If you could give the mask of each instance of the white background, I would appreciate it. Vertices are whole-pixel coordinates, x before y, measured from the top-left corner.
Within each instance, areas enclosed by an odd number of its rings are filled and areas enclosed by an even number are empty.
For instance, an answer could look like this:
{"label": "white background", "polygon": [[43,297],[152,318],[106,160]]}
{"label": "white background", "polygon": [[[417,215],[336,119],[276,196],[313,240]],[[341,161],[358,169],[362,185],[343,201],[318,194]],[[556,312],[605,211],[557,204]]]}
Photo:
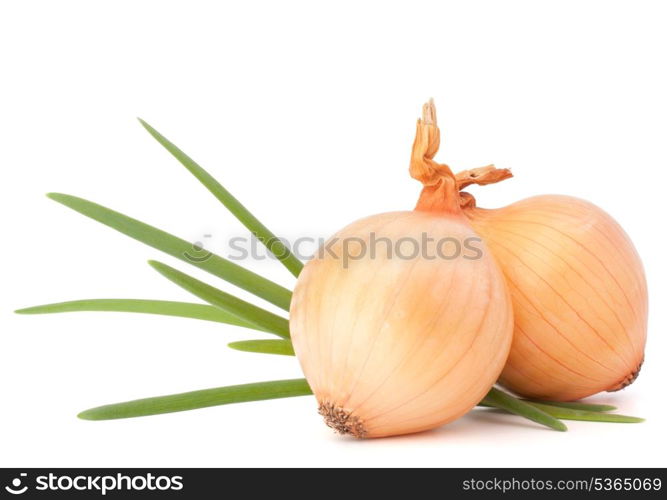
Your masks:
{"label": "white background", "polygon": [[[664,385],[666,379],[665,188],[667,119],[664,2],[565,1],[445,2],[173,2],[163,0],[136,2],[2,2],[0,9],[0,135],[2,244],[0,266],[0,466],[667,466]],[[134,116],[144,117],[207,168],[276,232],[287,237],[327,234],[364,215],[413,207],[420,188],[406,173],[415,122],[424,99],[436,98],[444,141],[439,157],[457,170],[491,164],[514,169],[515,179],[474,191],[481,206],[497,207],[533,194],[564,193],[589,199],[607,210],[628,230],[643,258],[649,282],[651,308],[646,363],[639,381],[625,392],[592,398],[648,418],[643,425],[620,425],[571,422],[569,433],[556,433],[513,418],[477,411],[442,429],[414,436],[359,442],[338,437],[320,422],[312,397],[255,403],[124,421],[89,422],[76,419],[77,411],[104,403],[229,384],[301,376],[295,359],[228,351],[226,342],[257,337],[240,328],[190,320],[114,313],[81,313],[52,316],[16,316],[12,309],[61,300],[110,297],[191,299],[145,264],[148,258],[160,259],[230,291],[237,290],[48,200],[42,194],[57,190],[94,200],[194,241],[211,232],[211,248],[218,251],[226,238],[244,233],[236,220],[138,125]],[[264,261],[245,264],[291,288],[293,279],[278,263]]]}

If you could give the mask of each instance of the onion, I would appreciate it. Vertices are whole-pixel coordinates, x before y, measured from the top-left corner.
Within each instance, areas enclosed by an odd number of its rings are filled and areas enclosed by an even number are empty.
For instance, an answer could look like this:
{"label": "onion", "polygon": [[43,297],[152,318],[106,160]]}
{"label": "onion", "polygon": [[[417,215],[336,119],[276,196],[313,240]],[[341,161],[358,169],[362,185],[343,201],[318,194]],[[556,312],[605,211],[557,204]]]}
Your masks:
{"label": "onion", "polygon": [[[294,349],[326,423],[341,433],[361,437],[379,437],[427,430],[456,419],[470,410],[482,399],[496,381],[506,361],[512,337],[512,309],[508,290],[499,267],[462,212],[456,181],[450,169],[433,161],[438,139],[434,106],[430,103],[424,106],[424,119],[418,121],[410,172],[425,185],[415,210],[380,214],[356,221],[337,233],[303,269],[294,292],[290,309],[290,328]],[[461,248],[476,250],[451,258],[433,258],[438,242],[458,242]],[[414,242],[424,243],[424,235],[431,239],[417,255],[414,251]]]}
{"label": "onion", "polygon": [[[531,197],[503,208],[490,210],[476,207],[474,198],[469,193],[460,193],[463,208],[473,227],[484,239],[501,266],[510,289],[514,306],[515,327],[511,351],[500,383],[517,393],[528,397],[561,401],[575,400],[603,391],[614,391],[629,385],[637,376],[643,360],[647,325],[647,286],[640,258],[626,233],[607,213],[587,201],[567,196],[549,195]],[[463,172],[457,175],[460,190],[470,184],[489,184],[510,177],[510,172],[491,166]]]}

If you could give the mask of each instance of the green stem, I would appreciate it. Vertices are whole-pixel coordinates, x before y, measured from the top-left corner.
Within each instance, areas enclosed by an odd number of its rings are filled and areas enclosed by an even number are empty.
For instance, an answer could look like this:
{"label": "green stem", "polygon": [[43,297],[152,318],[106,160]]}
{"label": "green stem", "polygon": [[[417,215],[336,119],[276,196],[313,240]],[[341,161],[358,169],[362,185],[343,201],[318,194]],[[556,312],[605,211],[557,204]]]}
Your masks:
{"label": "green stem", "polygon": [[269,339],[271,340],[254,340],[240,341],[229,343],[228,346],[232,349],[247,352],[280,355],[293,356],[295,355],[292,343],[288,340]]}
{"label": "green stem", "polygon": [[214,306],[203,304],[157,300],[131,299],[87,299],[41,305],[16,310],[16,314],[45,314],[88,311],[105,312],[119,312],[153,314],[211,321],[264,331],[255,325]]}
{"label": "green stem", "polygon": [[303,264],[291,251],[238,200],[211,175],[191,158],[145,121],[139,118],[141,125],[221,202],[242,224],[266,246],[295,277],[302,271]]}
{"label": "green stem", "polygon": [[570,420],[604,422],[619,423],[639,423],[645,421],[642,418],[622,415],[570,409],[570,408],[557,407],[542,403],[531,402],[530,405],[556,418]]}
{"label": "green stem", "polygon": [[485,405],[501,409],[520,416],[558,431],[567,431],[567,426],[550,414],[534,406],[495,388],[492,388],[481,403]]}
{"label": "green stem", "polygon": [[270,332],[284,338],[289,338],[289,323],[287,319],[272,313],[218,289],[167,265],[157,261],[149,261],[150,265],[166,278],[205,301],[250,324],[261,330]]}
{"label": "green stem", "polygon": [[603,404],[594,404],[575,402],[569,402],[547,401],[531,399],[521,399],[526,402],[542,404],[554,407],[566,408],[574,410],[580,410],[594,412],[606,412],[613,411],[617,409],[615,406]]}
{"label": "green stem", "polygon": [[77,417],[87,420],[104,420],[119,419],[184,411],[228,404],[308,395],[312,393],[305,379],[295,379],[255,383],[208,389],[159,397],[155,397],[102,406],[83,411]]}
{"label": "green stem", "polygon": [[84,215],[143,243],[190,264],[200,268],[249,292],[285,310],[289,310],[291,298],[291,292],[283,287],[218,255],[197,249],[189,242],[149,225],[97,204],[81,198],[59,193],[48,193],[48,197]]}

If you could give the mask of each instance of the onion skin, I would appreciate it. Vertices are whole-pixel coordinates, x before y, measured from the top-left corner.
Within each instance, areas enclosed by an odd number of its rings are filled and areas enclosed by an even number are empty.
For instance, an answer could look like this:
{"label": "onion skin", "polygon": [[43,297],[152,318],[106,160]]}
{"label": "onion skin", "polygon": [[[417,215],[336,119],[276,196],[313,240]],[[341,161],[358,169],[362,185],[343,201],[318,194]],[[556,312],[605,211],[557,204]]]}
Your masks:
{"label": "onion skin", "polygon": [[577,400],[600,392],[622,389],[636,378],[643,359],[646,339],[648,302],[646,280],[640,259],[630,239],[616,221],[598,207],[586,201],[568,196],[551,195],[531,197],[503,208],[489,210],[476,207],[472,197],[464,193],[461,204],[474,229],[482,236],[501,266],[512,296],[515,326],[511,351],[500,382],[510,390],[527,397],[560,401]]}
{"label": "onion skin", "polygon": [[[324,255],[311,260],[302,271],[293,295],[290,312],[290,326],[295,352],[328,424],[341,432],[361,437],[379,437],[423,431],[450,422],[472,409],[485,395],[497,379],[505,363],[511,342],[512,309],[507,288],[499,268],[482,242],[477,242],[483,253],[480,259],[426,259],[421,255],[412,259],[389,258],[383,244],[373,259],[369,254],[344,266],[343,260]],[[394,242],[406,237],[419,241],[424,230],[433,239],[452,237],[462,240],[477,236],[462,215],[419,211],[380,214],[357,221],[334,235],[341,240],[359,238],[368,244],[371,233]],[[340,256],[342,250],[340,242],[331,248]]]}

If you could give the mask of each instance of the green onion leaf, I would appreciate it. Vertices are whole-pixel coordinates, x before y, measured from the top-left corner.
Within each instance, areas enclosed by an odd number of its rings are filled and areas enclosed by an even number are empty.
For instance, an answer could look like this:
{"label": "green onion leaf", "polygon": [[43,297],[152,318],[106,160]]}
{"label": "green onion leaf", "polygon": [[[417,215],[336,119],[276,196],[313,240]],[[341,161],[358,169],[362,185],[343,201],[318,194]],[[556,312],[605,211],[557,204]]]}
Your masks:
{"label": "green onion leaf", "polygon": [[568,420],[590,421],[601,422],[624,423],[640,423],[645,420],[641,418],[616,414],[579,410],[560,407],[556,407],[540,403],[531,402],[529,404],[556,418]]}
{"label": "green onion leaf", "polygon": [[291,356],[295,355],[291,341],[285,340],[269,339],[271,340],[254,340],[240,341],[229,343],[228,346],[233,349],[246,352],[282,355]]}
{"label": "green onion leaf", "polygon": [[140,313],[162,315],[204,320],[240,326],[247,328],[258,329],[258,327],[231,314],[211,305],[171,301],[135,299],[88,299],[40,305],[14,311],[19,314],[45,314],[86,311]]}
{"label": "green onion leaf", "polygon": [[235,217],[273,253],[294,276],[298,276],[303,267],[303,263],[265,226],[251,213],[236,198],[202,167],[145,121],[139,118],[141,125],[219,200]]}
{"label": "green onion leaf", "polygon": [[227,404],[310,395],[312,393],[305,379],[292,379],[230,386],[196,391],[165,396],[142,399],[97,407],[81,412],[77,417],[87,420],[106,420],[127,418],[177,412]]}
{"label": "green onion leaf", "polygon": [[272,333],[284,338],[289,338],[289,323],[287,319],[272,313],[207,284],[199,280],[160,262],[154,261],[149,261],[150,265],[166,278],[203,300],[214,306],[219,308],[236,317],[253,325],[258,329]]}
{"label": "green onion leaf", "polygon": [[48,197],[80,213],[112,228],[128,236],[206,271],[260,297],[281,308],[288,310],[291,297],[291,292],[285,288],[261,276],[217,255],[210,253],[200,256],[193,256],[195,249],[191,243],[149,225],[97,204],[78,197],[57,193],[48,193]]}
{"label": "green onion leaf", "polygon": [[482,401],[481,405],[502,409],[509,412],[523,417],[535,422],[546,426],[558,431],[566,431],[568,427],[552,415],[544,411],[529,403],[523,401],[493,387]]}
{"label": "green onion leaf", "polygon": [[524,401],[531,403],[537,403],[554,407],[567,408],[575,410],[579,410],[595,412],[606,412],[613,411],[617,409],[615,406],[603,404],[594,404],[575,402],[566,402],[548,401],[529,399],[521,399]]}

